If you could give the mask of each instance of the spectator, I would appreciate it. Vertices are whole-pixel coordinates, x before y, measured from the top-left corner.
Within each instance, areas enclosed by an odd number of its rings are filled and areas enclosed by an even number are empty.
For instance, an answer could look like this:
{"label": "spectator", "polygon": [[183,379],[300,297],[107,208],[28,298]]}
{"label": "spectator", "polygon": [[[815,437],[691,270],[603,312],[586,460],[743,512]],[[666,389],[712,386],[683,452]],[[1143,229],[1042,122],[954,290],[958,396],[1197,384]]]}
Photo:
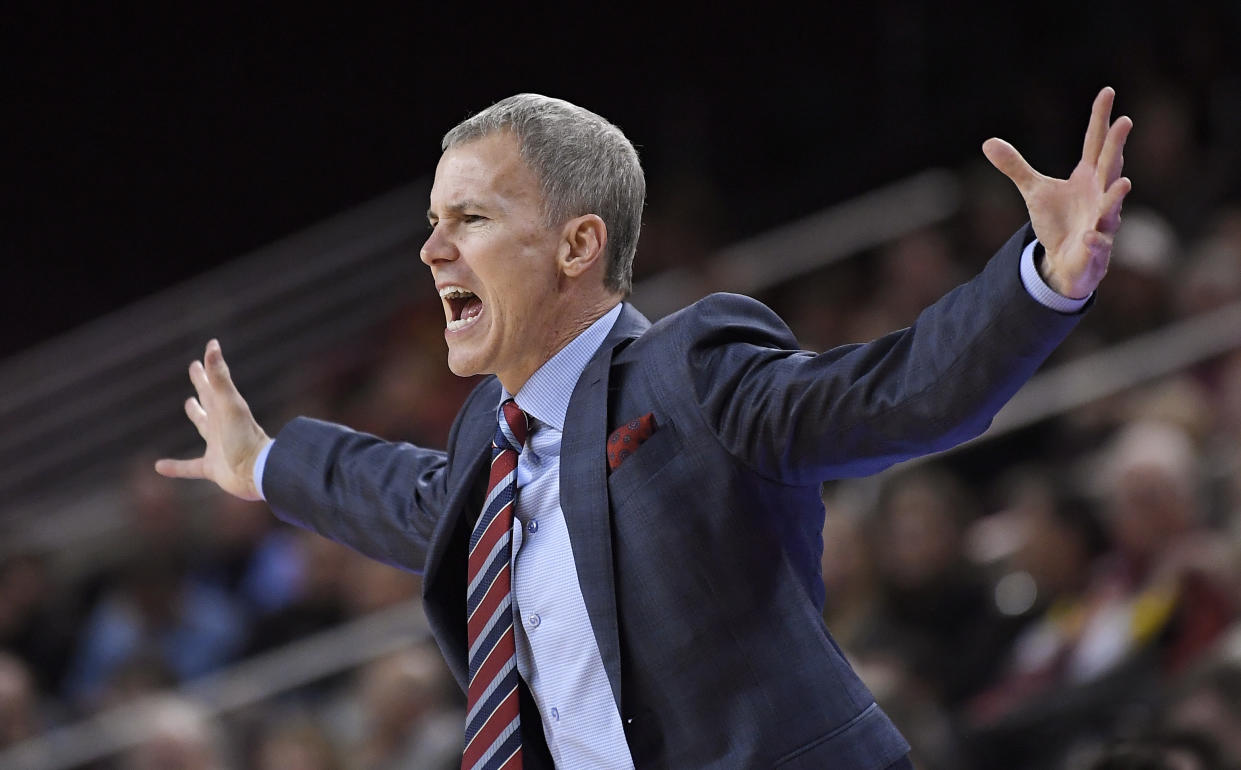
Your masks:
{"label": "spectator", "polygon": [[0,563],[0,651],[6,651],[20,658],[30,669],[40,689],[50,692],[57,690],[68,660],[76,630],[73,621],[74,614],[69,598],[53,578],[47,555],[19,552]]}
{"label": "spectator", "polygon": [[1164,730],[1196,733],[1209,737],[1217,744],[1223,768],[1241,768],[1241,663],[1236,660],[1209,660],[1198,666],[1178,682],[1164,711],[1163,722]]}
{"label": "spectator", "polygon": [[222,494],[214,494],[211,499],[212,512],[207,519],[208,529],[207,540],[195,555],[193,579],[229,596],[236,605],[251,618],[268,614],[282,609],[294,600],[302,566],[296,535],[291,528],[277,525],[266,506]]}
{"label": "spectator", "polygon": [[878,629],[880,606],[880,588],[874,558],[857,515],[838,504],[831,504],[825,520],[823,534],[824,547],[821,563],[826,594],[824,619],[835,640],[848,652],[854,653],[868,645]]}
{"label": "spectator", "polygon": [[245,627],[243,617],[224,594],[187,579],[185,563],[173,553],[153,553],[127,566],[119,586],[103,597],[87,621],[66,682],[66,691],[73,703],[88,708],[99,706],[115,676],[129,664],[146,657],[168,670],[178,683],[206,673],[232,659],[242,648]]}
{"label": "spectator", "polygon": [[877,644],[901,653],[918,677],[932,686],[946,704],[954,705],[984,682],[998,658],[999,641],[1003,638],[1003,627],[983,576],[966,557],[962,546],[963,526],[974,518],[975,504],[959,481],[942,470],[923,468],[891,479],[882,496],[871,539],[876,548],[884,599]]}
{"label": "spectator", "polygon": [[1085,590],[1070,601],[1050,606],[1038,623],[1023,635],[1000,681],[971,702],[967,714],[974,733],[975,751],[991,759],[1023,752],[1027,759],[1046,747],[1046,741],[1057,735],[1062,745],[1076,736],[1107,736],[1130,703],[1154,703],[1160,681],[1180,670],[1221,634],[1235,614],[1229,592],[1228,555],[1219,556],[1212,537],[1202,523],[1198,497],[1196,450],[1182,429],[1163,423],[1139,422],[1125,427],[1107,450],[1099,477],[1104,495],[1103,518],[1115,548],[1098,564]]}
{"label": "spectator", "polygon": [[1231,766],[1222,763],[1217,746],[1208,738],[1196,734],[1187,733],[1163,735],[1134,741],[1121,742],[1108,748],[1088,766],[1087,770],[1230,770]]}
{"label": "spectator", "polygon": [[0,653],[0,749],[11,746],[31,737],[43,726],[39,714],[38,696],[31,673],[20,660],[7,654]]}
{"label": "spectator", "polygon": [[363,556],[350,550],[346,555],[347,563],[342,589],[345,605],[350,615],[359,616],[374,612],[411,600],[420,600],[421,577]]}
{"label": "spectator", "polygon": [[166,698],[151,703],[142,711],[140,719],[147,736],[125,754],[121,764],[122,770],[222,770],[230,765],[222,734],[217,725],[196,706],[189,702],[174,698]]}
{"label": "spectator", "polygon": [[346,766],[340,755],[340,751],[332,742],[323,728],[313,720],[305,717],[297,717],[278,722],[275,726],[269,727],[259,739],[251,766],[256,770],[343,770]]}
{"label": "spectator", "polygon": [[291,600],[281,609],[257,619],[251,626],[247,654],[257,654],[342,623],[348,617],[346,601],[342,594],[342,587],[345,583],[345,570],[350,561],[350,552],[345,547],[303,531],[297,531],[295,536],[299,554],[297,558],[299,564],[295,592]]}
{"label": "spectator", "polygon": [[363,671],[359,697],[365,728],[356,750],[359,770],[403,770],[407,768],[447,769],[459,766],[464,715],[459,706],[460,700],[446,668],[434,646],[425,645],[396,653],[372,663]]}

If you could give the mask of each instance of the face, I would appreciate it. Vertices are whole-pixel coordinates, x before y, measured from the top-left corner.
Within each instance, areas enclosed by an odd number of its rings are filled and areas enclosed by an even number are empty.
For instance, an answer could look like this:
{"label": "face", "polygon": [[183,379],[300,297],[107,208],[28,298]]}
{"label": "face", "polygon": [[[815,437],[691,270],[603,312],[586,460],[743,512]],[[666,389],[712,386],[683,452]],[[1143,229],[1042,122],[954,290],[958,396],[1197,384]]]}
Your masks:
{"label": "face", "polygon": [[504,131],[448,149],[439,160],[427,215],[433,229],[421,252],[422,259],[431,269],[445,312],[449,367],[456,375],[496,374],[510,392],[515,392],[560,346],[563,295],[562,277],[558,265],[558,255],[569,250],[556,229],[545,226],[537,178],[520,157],[517,140]]}
{"label": "face", "polygon": [[1192,526],[1192,514],[1177,489],[1176,482],[1166,470],[1153,463],[1139,463],[1124,471],[1119,477],[1117,487],[1112,493],[1108,501],[1109,524],[1113,538],[1122,551],[1133,556],[1149,557],[1160,553]]}

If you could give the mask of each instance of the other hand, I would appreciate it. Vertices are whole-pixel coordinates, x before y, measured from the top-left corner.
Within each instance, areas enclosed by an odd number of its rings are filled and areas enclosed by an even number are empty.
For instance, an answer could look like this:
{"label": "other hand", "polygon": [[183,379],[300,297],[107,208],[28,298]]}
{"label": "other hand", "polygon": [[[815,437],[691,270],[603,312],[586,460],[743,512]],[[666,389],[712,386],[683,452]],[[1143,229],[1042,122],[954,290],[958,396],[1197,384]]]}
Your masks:
{"label": "other hand", "polygon": [[1016,184],[1026,204],[1035,233],[1047,254],[1039,270],[1050,287],[1065,297],[1084,298],[1092,293],[1107,271],[1114,237],[1119,226],[1122,203],[1131,188],[1130,179],[1121,176],[1124,145],[1133,123],[1127,116],[1109,124],[1115,92],[1109,87],[1101,90],[1094,101],[1080,160],[1067,180],[1048,177],[1034,170],[1011,144],[998,138],[987,139],[982,148],[989,161]]}
{"label": "other hand", "polygon": [[189,376],[198,396],[187,399],[184,406],[186,414],[207,444],[202,457],[187,460],[159,459],[154,469],[163,476],[178,478],[206,479],[214,482],[226,492],[247,500],[259,500],[260,496],[253,482],[253,468],[258,454],[271,440],[254,419],[249,407],[232,381],[218,341],[213,339],[207,344],[203,360],[191,362]]}

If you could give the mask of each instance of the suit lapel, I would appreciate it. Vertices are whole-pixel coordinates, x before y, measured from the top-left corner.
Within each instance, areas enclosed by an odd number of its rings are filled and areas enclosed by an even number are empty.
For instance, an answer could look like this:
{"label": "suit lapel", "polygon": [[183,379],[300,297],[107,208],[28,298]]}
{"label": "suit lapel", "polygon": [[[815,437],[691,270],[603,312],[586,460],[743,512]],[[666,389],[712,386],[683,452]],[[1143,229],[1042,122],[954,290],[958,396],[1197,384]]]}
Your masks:
{"label": "suit lapel", "polygon": [[620,708],[620,652],[612,553],[610,512],[606,476],[606,440],[608,433],[608,383],[613,351],[620,342],[640,336],[650,323],[627,303],[613,328],[578,380],[567,411],[561,449],[560,497],[583,597],[614,697]]}
{"label": "suit lapel", "polygon": [[[489,461],[496,424],[495,406],[499,397],[499,382],[494,380],[471,398],[470,408],[462,414],[457,436],[449,444],[452,461],[448,485],[447,504],[432,536],[424,572],[423,591],[426,614],[451,670],[463,687],[468,679],[466,625],[464,616],[466,579],[464,544],[468,537],[454,537],[458,527],[470,527],[471,493],[480,480],[485,478],[485,466]],[[455,560],[449,552],[453,548],[460,548],[463,557]]]}

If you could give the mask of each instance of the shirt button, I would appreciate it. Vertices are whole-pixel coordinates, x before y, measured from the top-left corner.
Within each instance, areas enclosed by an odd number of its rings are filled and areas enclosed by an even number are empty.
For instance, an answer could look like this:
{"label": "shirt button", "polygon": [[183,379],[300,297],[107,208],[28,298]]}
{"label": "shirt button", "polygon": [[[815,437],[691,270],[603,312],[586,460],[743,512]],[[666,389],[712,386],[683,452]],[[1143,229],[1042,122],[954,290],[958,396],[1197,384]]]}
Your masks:
{"label": "shirt button", "polygon": [[537,614],[532,614],[528,619],[528,625],[533,628],[537,628],[541,623],[541,617]]}
{"label": "shirt button", "polygon": [[531,520],[527,526],[528,532],[533,533],[537,532],[538,528],[538,524],[537,520]]}
{"label": "shirt button", "polygon": [[553,707],[551,710],[551,715],[554,721],[559,721],[559,713],[557,708]]}

